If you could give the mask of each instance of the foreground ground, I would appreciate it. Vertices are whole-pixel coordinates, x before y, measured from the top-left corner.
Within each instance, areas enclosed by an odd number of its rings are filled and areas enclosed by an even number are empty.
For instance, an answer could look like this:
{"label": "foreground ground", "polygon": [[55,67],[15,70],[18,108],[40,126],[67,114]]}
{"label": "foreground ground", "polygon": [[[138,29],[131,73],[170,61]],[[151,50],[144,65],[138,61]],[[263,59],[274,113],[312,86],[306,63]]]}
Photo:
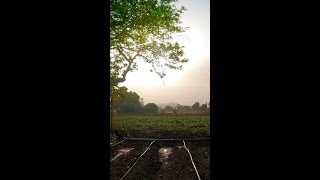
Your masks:
{"label": "foreground ground", "polygon": [[[121,179],[125,175],[124,179],[141,179],[150,180],[154,179],[156,180],[183,179],[198,180],[197,175],[189,155],[182,141],[172,142],[160,142],[155,141],[151,146],[149,150],[145,149],[152,143],[148,141],[133,141],[127,140],[122,143],[110,149],[110,179],[117,180]],[[186,141],[186,146],[189,150],[192,156],[195,165],[201,179],[203,180],[210,179],[210,145],[209,141]],[[140,155],[145,151],[146,151],[144,155]],[[137,160],[137,164],[133,165]],[[132,166],[132,170],[128,171]],[[141,158],[137,159],[141,156]]]}
{"label": "foreground ground", "polygon": [[[151,144],[152,141],[134,141],[128,139],[117,145],[110,147],[110,179],[116,180],[125,179],[165,180],[180,179],[189,180],[198,179],[196,172],[188,152],[184,146],[183,141],[156,141]],[[115,117],[113,124],[113,129],[110,138],[112,144],[122,141],[124,137],[149,138],[165,139],[166,138],[172,139],[183,138],[210,138],[210,116],[122,116],[120,117]],[[202,180],[210,179],[210,140],[203,141],[185,141],[186,145],[190,152],[199,175]],[[147,149],[151,143],[150,149]]]}

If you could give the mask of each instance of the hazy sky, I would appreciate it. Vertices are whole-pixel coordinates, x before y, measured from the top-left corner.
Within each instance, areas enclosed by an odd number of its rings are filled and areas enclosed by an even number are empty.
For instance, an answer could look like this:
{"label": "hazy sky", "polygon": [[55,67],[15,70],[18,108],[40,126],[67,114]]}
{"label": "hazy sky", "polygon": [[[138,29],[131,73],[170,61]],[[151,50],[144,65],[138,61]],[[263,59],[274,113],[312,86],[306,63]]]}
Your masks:
{"label": "hazy sky", "polygon": [[168,69],[165,78],[161,79],[154,73],[150,72],[150,66],[142,61],[138,63],[139,71],[129,72],[127,76],[127,80],[123,83],[118,84],[121,86],[126,86],[130,91],[134,91],[143,99],[145,104],[152,102],[157,104],[164,103],[175,102],[184,105],[191,105],[195,102],[200,102],[200,104],[210,101],[210,0],[180,0],[177,4],[178,7],[182,5],[186,7],[188,10],[182,14],[182,26],[190,28],[180,37],[176,37],[176,40],[182,45],[186,47],[184,49],[186,58],[189,58],[189,62],[183,64],[183,70],[174,70]]}

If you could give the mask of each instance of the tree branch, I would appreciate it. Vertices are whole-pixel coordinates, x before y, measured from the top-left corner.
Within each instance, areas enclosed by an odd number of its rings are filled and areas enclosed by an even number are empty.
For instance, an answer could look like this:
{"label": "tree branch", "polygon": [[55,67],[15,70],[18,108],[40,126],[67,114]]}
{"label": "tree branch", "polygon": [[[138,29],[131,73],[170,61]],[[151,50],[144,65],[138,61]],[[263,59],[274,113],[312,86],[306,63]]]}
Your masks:
{"label": "tree branch", "polygon": [[126,76],[129,71],[131,70],[131,66],[133,61],[133,59],[129,59],[123,52],[119,47],[117,49],[118,51],[129,63],[126,69],[123,73],[121,78],[117,78],[115,81],[116,83],[120,83],[125,81],[126,80]]}
{"label": "tree branch", "polygon": [[120,47],[115,48],[118,50],[118,51],[125,59],[126,60],[130,63],[130,59],[123,53],[123,49]]}
{"label": "tree branch", "polygon": [[127,68],[126,69],[123,73],[121,78],[117,78],[115,81],[116,83],[120,83],[125,81],[126,80],[126,76],[129,71],[132,70],[131,67],[134,59],[139,55],[141,54],[139,54],[141,50],[142,49],[138,50],[138,51],[135,56],[131,59],[127,59],[127,58],[123,52],[118,48],[119,53],[121,53],[129,63]]}

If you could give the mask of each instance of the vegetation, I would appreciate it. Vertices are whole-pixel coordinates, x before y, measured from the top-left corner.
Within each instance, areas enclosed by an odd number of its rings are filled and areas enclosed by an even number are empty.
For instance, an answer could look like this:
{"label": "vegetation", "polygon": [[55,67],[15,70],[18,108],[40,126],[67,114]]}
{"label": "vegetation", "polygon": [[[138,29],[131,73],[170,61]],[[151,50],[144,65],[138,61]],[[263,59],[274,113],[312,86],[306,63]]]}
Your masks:
{"label": "vegetation", "polygon": [[179,113],[183,112],[183,106],[179,104],[176,106],[177,113],[178,112]]}
{"label": "vegetation", "polygon": [[175,107],[174,107],[167,105],[166,107],[162,108],[158,107],[155,103],[149,103],[145,105],[144,104],[143,100],[136,92],[130,91],[125,87],[121,87],[120,89],[119,87],[119,94],[116,99],[115,97],[113,100],[113,109],[117,114],[138,115],[148,114],[165,113],[200,113],[209,112],[209,107],[208,109],[207,104],[202,104],[201,107],[199,102],[195,102],[192,107],[188,106],[183,106],[179,104]]}
{"label": "vegetation", "polygon": [[152,65],[151,72],[155,72],[162,79],[165,75],[166,68],[175,69],[182,69],[182,63],[188,62],[188,59],[183,58],[184,54],[183,49],[178,43],[173,41],[173,35],[182,33],[186,31],[186,28],[180,26],[181,22],[180,19],[181,15],[186,9],[185,7],[177,8],[172,4],[175,0],[133,0],[129,1],[125,0],[111,0],[110,5],[110,76],[111,96],[117,95],[118,88],[118,83],[124,82],[128,72],[138,69],[137,62],[138,60],[142,60]]}
{"label": "vegetation", "polygon": [[191,112],[192,111],[191,106],[183,106],[183,112]]}
{"label": "vegetation", "polygon": [[[121,95],[122,88],[117,85],[120,83],[125,81],[129,71],[138,70],[137,61],[141,60],[152,65],[151,72],[155,72],[162,79],[165,75],[166,68],[182,70],[182,64],[188,61],[184,56],[183,46],[180,46],[179,43],[173,41],[173,35],[177,35],[186,31],[186,28],[182,27],[180,19],[182,13],[187,10],[183,6],[179,9],[175,7],[172,3],[178,0],[111,0],[110,3],[110,121],[112,125],[114,103]],[[133,105],[122,105],[124,109],[131,111]]]}
{"label": "vegetation", "polygon": [[140,99],[141,99],[139,95],[135,92],[129,91],[128,90],[126,87],[122,87],[119,95],[117,99],[114,100],[114,109],[117,113],[134,114],[143,114],[143,108]]}
{"label": "vegetation", "polygon": [[158,137],[160,137],[166,134],[170,134],[170,133],[179,135],[180,134],[184,134],[190,136],[194,135],[209,136],[210,132],[210,116],[115,116],[115,122],[114,129],[119,132],[121,132],[126,135],[132,135],[137,136],[135,135],[146,136],[153,136],[162,135]]}
{"label": "vegetation", "polygon": [[174,109],[172,106],[166,106],[164,109],[166,113],[172,113]]}
{"label": "vegetation", "polygon": [[153,113],[154,114],[158,112],[159,107],[154,103],[149,103],[145,105],[144,108],[144,112],[147,113]]}
{"label": "vegetation", "polygon": [[200,108],[200,110],[204,111],[207,110],[207,105],[206,104],[202,104]]}
{"label": "vegetation", "polygon": [[195,102],[192,106],[192,110],[197,111],[198,112],[200,108],[200,103],[199,102]]}

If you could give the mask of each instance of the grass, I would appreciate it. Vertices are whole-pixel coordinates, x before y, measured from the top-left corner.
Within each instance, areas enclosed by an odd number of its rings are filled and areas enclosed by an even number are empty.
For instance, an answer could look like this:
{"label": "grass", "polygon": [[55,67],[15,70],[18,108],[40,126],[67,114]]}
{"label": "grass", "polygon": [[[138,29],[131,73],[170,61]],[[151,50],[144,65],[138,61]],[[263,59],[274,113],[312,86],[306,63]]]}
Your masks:
{"label": "grass", "polygon": [[155,136],[159,137],[166,136],[174,136],[178,135],[187,136],[210,136],[210,116],[120,116],[114,118],[113,125],[114,130],[120,132],[126,136],[134,135],[141,136]]}

